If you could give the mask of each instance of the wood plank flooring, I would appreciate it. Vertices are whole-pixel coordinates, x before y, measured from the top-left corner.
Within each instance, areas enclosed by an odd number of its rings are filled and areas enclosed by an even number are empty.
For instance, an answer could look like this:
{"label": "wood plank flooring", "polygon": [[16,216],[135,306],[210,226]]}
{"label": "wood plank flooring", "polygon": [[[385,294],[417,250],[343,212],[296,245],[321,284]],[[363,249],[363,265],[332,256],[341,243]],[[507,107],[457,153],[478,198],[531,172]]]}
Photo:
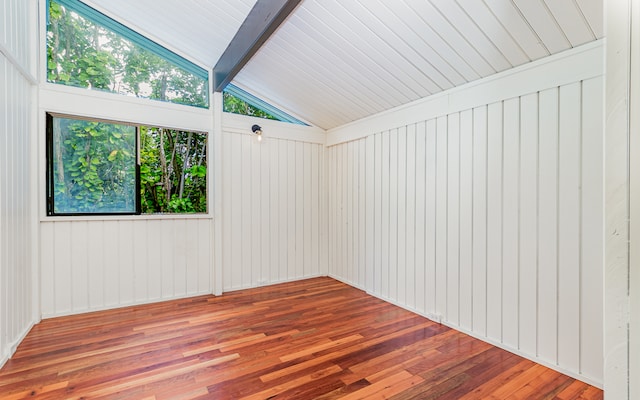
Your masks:
{"label": "wood plank flooring", "polygon": [[375,298],[330,278],[317,278],[297,282],[229,293],[218,297],[206,296],[46,320],[32,330],[0,373],[0,399],[40,398],[46,399],[399,399],[603,399],[603,392],[598,389]]}

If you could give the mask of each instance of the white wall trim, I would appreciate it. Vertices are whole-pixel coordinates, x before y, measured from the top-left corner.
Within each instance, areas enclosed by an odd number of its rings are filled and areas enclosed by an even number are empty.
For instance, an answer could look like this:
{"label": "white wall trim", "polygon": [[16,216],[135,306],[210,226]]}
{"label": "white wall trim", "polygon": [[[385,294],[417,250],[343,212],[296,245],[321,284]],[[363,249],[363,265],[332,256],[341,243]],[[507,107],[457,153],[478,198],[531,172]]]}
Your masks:
{"label": "white wall trim", "polygon": [[631,394],[632,382],[638,378],[630,375],[630,331],[629,319],[630,315],[630,299],[629,295],[630,261],[630,248],[631,240],[629,229],[635,230],[636,224],[630,224],[630,189],[635,189],[635,185],[630,185],[630,152],[629,141],[634,139],[630,135],[630,125],[633,121],[630,106],[631,74],[633,51],[635,40],[632,30],[635,24],[632,13],[637,2],[633,0],[607,1],[605,20],[607,42],[605,55],[606,69],[604,121],[605,120],[604,230],[605,258],[603,275],[604,287],[604,387],[607,399],[635,399]]}
{"label": "white wall trim", "polygon": [[213,219],[213,214],[209,213],[183,214],[163,214],[160,213],[156,214],[126,215],[99,215],[69,216],[53,216],[41,215],[39,222],[46,224],[48,223],[82,221],[133,221],[156,220],[192,220],[196,219],[209,220]]}
{"label": "white wall trim", "polygon": [[224,112],[222,116],[223,131],[230,133],[248,134],[252,136],[251,126],[256,123],[262,127],[263,135],[265,139],[272,138],[319,144],[325,144],[326,133],[323,129],[311,126],[306,126],[278,121],[240,115]]}
{"label": "white wall trim", "polygon": [[289,283],[294,282],[322,277],[326,277],[328,275],[321,273],[313,274],[308,276],[286,279],[270,281],[268,283],[262,284],[246,285],[237,287],[225,288],[224,293],[229,293],[242,290],[252,289],[271,286],[285,283]]}
{"label": "white wall trim", "polygon": [[327,131],[326,147],[354,140],[391,129],[434,118],[441,115],[446,115],[499,101],[598,76],[603,74],[603,59],[605,39],[601,39],[494,75],[421,99]]}
{"label": "white wall trim", "polygon": [[138,300],[126,303],[102,306],[100,307],[92,307],[82,310],[73,310],[62,312],[43,313],[42,319],[48,319],[62,317],[85,314],[95,312],[119,309],[130,307],[167,302],[183,299],[194,298],[194,297],[211,295],[209,291],[175,296],[164,298],[149,299],[140,301]]}
{"label": "white wall trim", "polygon": [[212,190],[208,191],[210,196],[213,200],[214,225],[212,251],[212,281],[213,294],[220,295],[223,293],[223,273],[224,269],[222,252],[230,249],[223,249],[222,242],[222,206],[222,172],[223,166],[222,157],[224,156],[222,150],[222,137],[223,133],[222,124],[222,118],[223,98],[222,93],[217,92],[212,95],[212,106],[213,110],[212,117],[212,142],[214,159],[213,162],[214,165]]}
{"label": "white wall trim", "polygon": [[[372,296],[376,297],[378,297],[366,291],[366,289],[364,286],[352,281],[348,280],[345,279],[335,274],[331,273],[330,272],[327,276],[338,281],[357,289],[361,290]],[[384,300],[390,303],[394,302],[383,299]],[[407,307],[402,307],[405,308]]]}
{"label": "white wall trim", "polygon": [[0,359],[0,370],[4,366],[7,361],[16,353],[17,348],[31,330],[39,321],[32,321],[29,325],[15,340],[7,345],[7,348],[3,349],[2,353],[2,357]]}
{"label": "white wall trim", "polygon": [[[628,373],[629,389],[628,393],[630,399],[640,398],[640,382],[637,378],[640,372],[640,271],[638,267],[640,263],[640,216],[640,158],[640,119],[636,112],[630,111],[629,116],[629,198],[630,212],[629,217],[631,222],[629,226],[629,307],[628,354],[629,360]],[[634,71],[630,75],[629,110],[636,110],[640,103],[640,80],[636,71],[640,63],[640,43],[634,39],[640,34],[640,8],[637,2],[631,2],[631,24],[630,71]]]}
{"label": "white wall trim", "polygon": [[37,79],[17,60],[9,49],[5,45],[5,44],[0,42],[0,53],[5,56],[5,57],[20,73],[29,83],[33,85],[37,85],[38,83]]}
{"label": "white wall trim", "polygon": [[45,83],[40,86],[39,94],[40,98],[39,107],[42,111],[122,122],[145,124],[169,128],[208,132],[211,125],[211,114],[209,109],[200,108],[147,99],[125,96],[118,94],[65,86],[57,84]]}

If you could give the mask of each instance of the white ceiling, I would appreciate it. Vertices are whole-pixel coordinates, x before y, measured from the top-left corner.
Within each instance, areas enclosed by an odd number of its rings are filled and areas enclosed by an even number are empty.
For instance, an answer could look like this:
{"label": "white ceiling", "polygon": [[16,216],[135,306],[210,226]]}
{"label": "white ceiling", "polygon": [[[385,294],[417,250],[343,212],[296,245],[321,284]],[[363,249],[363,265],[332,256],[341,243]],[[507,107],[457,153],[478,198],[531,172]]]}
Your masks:
{"label": "white ceiling", "polygon": [[[603,0],[303,0],[301,4],[232,81],[237,85],[302,119],[322,128],[329,129],[373,114],[603,37]],[[211,70],[257,0],[84,0],[89,4]]]}

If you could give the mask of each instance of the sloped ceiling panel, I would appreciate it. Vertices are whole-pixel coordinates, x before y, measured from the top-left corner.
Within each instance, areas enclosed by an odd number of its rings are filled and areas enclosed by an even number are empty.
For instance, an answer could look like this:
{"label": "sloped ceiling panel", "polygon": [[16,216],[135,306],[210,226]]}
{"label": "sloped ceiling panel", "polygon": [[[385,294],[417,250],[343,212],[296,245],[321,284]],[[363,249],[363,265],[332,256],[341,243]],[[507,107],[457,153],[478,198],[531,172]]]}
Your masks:
{"label": "sloped ceiling panel", "polygon": [[[329,129],[493,74],[603,37],[603,0],[304,0],[235,78],[233,83],[295,116],[319,127]],[[82,0],[175,51],[211,70],[257,0]]]}
{"label": "sloped ceiling panel", "polygon": [[330,129],[384,110],[598,39],[603,37],[602,16],[602,0],[371,0],[305,0],[302,4],[236,77],[235,83],[259,96],[266,98],[322,128]]}
{"label": "sloped ceiling panel", "polygon": [[172,50],[209,69],[213,67],[231,40],[257,0],[94,0],[82,0],[87,4],[143,34]]}

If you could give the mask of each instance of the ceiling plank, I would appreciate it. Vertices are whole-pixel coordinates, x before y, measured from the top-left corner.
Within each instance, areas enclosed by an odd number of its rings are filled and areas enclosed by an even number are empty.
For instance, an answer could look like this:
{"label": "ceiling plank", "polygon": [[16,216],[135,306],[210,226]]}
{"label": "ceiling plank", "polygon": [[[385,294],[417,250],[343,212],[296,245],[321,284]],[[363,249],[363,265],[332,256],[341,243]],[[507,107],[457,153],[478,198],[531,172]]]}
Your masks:
{"label": "ceiling plank", "polygon": [[216,64],[213,69],[213,87],[215,92],[220,92],[235,76],[297,6],[301,0],[258,0],[240,27],[238,31]]}

